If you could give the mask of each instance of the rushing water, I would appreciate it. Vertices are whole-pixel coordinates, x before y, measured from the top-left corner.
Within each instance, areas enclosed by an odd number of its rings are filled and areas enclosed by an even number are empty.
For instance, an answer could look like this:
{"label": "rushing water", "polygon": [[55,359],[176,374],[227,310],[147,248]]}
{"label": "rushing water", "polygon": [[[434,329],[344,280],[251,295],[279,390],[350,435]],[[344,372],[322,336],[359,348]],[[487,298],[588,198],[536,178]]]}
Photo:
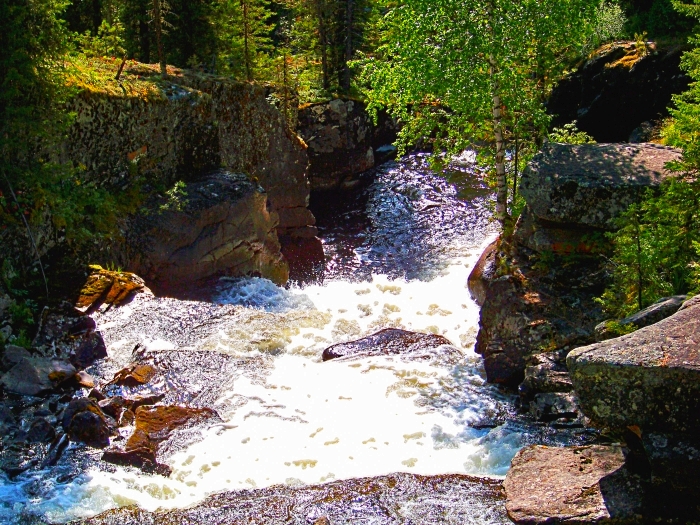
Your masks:
{"label": "rushing water", "polygon": [[[315,204],[327,259],[324,284],[281,289],[261,278],[221,280],[212,304],[140,296],[129,305],[95,316],[110,351],[110,358],[90,372],[105,379],[130,361],[136,343],[147,352],[214,352],[233,357],[237,366],[221,370],[188,399],[206,396],[225,422],[204,430],[201,439],[169,455],[165,461],[174,471],[169,478],[105,464],[74,444],[61,464],[51,471],[21,475],[14,483],[0,483],[0,517],[36,515],[55,522],[90,516],[110,508],[131,504],[147,509],[185,507],[219,491],[285,484],[293,486],[400,472],[415,474],[462,473],[503,477],[514,454],[526,441],[542,441],[543,436],[514,421],[512,400],[484,382],[479,358],[473,353],[478,321],[478,307],[471,301],[466,285],[469,272],[494,230],[488,219],[488,197],[466,165],[452,167],[447,180],[428,171],[425,156],[415,155],[380,168],[372,180],[362,188],[341,198],[322,197]],[[388,326],[444,335],[460,351],[440,349],[424,359],[378,357],[322,362],[319,355],[330,344],[356,339]]]}

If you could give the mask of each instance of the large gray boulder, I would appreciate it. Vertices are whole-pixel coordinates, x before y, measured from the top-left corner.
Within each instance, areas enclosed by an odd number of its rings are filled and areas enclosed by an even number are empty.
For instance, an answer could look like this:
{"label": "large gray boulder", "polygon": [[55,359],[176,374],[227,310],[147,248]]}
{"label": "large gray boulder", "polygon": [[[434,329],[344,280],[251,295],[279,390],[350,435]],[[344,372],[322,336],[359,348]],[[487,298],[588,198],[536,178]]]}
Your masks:
{"label": "large gray boulder", "polygon": [[521,450],[514,458],[504,483],[508,516],[518,525],[541,525],[553,523],[576,525],[600,523],[633,523],[639,520],[643,503],[643,489],[640,480],[624,467],[625,460],[622,449],[618,446],[551,447],[531,446]]}
{"label": "large gray boulder", "polygon": [[571,145],[549,143],[535,156],[524,172],[520,190],[530,209],[537,219],[557,224],[565,224],[609,230],[614,228],[613,220],[641,197],[646,189],[655,187],[672,174],[664,168],[667,162],[680,159],[681,150],[652,144],[609,144]]}
{"label": "large gray boulder", "polygon": [[24,357],[0,378],[0,385],[9,393],[35,396],[48,393],[63,382],[74,377],[77,370],[68,362],[56,359],[37,357]]}
{"label": "large gray boulder", "polygon": [[700,432],[700,302],[695,298],[673,316],[625,336],[573,350],[567,357],[567,364],[584,413],[598,425],[614,428],[622,428],[633,425],[645,431],[680,432]]}
{"label": "large gray boulder", "polygon": [[278,216],[268,211],[266,194],[259,185],[252,182],[244,175],[218,171],[197,182],[186,184],[181,201],[163,209],[154,208],[151,212],[138,218],[131,229],[128,241],[127,268],[143,277],[158,293],[193,284],[200,280],[220,275],[235,276],[254,274],[268,278],[279,284],[284,284],[289,276],[288,267],[281,254],[276,231]]}

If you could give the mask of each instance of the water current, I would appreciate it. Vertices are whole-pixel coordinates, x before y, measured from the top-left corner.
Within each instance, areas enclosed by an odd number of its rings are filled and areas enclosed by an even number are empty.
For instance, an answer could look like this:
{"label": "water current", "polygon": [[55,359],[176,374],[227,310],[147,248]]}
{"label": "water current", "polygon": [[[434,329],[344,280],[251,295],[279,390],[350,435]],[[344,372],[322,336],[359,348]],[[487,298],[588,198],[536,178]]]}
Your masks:
{"label": "water current", "polygon": [[[186,507],[220,491],[279,485],[297,486],[400,472],[427,475],[455,473],[503,477],[515,452],[525,443],[551,440],[544,430],[529,426],[514,415],[513,399],[485,382],[479,357],[473,351],[480,312],[466,289],[467,278],[484,245],[493,239],[495,228],[489,221],[489,196],[472,170],[468,157],[454,162],[446,173],[437,176],[428,169],[426,156],[416,154],[380,167],[356,190],[342,196],[320,195],[314,203],[327,261],[322,284],[296,284],[284,290],[261,278],[220,280],[210,303],[140,296],[127,306],[94,315],[111,356],[90,372],[105,380],[133,359],[132,351],[192,354],[192,371],[183,373],[190,392],[178,401],[214,407],[224,421],[204,429],[198,439],[172,451],[164,460],[173,470],[169,478],[103,463],[98,452],[72,443],[57,467],[0,481],[0,520],[11,522],[35,516],[53,523],[88,517],[117,506],[134,505],[149,510]],[[444,335],[455,348],[438,350],[422,359],[404,359],[399,356],[371,357],[321,362],[321,352],[332,344],[353,340],[388,327]],[[229,365],[215,365],[209,376],[195,370],[195,354],[206,363],[206,356],[227,356]]]}

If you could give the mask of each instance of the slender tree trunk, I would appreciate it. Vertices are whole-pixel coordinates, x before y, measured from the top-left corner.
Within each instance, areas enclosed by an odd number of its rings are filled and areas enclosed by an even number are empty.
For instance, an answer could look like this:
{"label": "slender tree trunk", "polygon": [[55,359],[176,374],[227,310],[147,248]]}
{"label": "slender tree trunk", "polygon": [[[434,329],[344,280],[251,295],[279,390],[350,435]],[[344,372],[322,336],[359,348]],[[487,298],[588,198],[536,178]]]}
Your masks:
{"label": "slender tree trunk", "polygon": [[353,0],[346,0],[346,27],[345,50],[345,54],[343,66],[343,80],[342,84],[343,90],[348,94],[350,87],[351,73],[349,63],[352,59],[353,52],[354,6]]}
{"label": "slender tree trunk", "polygon": [[249,8],[248,0],[240,0],[242,10],[243,22],[244,53],[244,57],[246,76],[247,81],[253,81],[251,60],[250,53],[250,31]]}
{"label": "slender tree trunk", "polygon": [[160,73],[164,79],[167,75],[167,71],[162,39],[162,29],[161,6],[160,0],[153,0],[153,8],[154,14],[153,19],[154,19],[159,61],[160,67]]}
{"label": "slender tree trunk", "polygon": [[323,86],[324,90],[328,91],[330,88],[330,75],[328,57],[328,40],[326,20],[325,17],[324,0],[317,0],[316,4],[318,21],[319,37],[322,64]]}
{"label": "slender tree trunk", "polygon": [[[495,163],[497,190],[496,206],[495,215],[502,228],[506,227],[508,222],[507,201],[508,188],[507,183],[505,160],[505,145],[502,121],[502,106],[500,84],[498,78],[498,65],[492,53],[489,57],[489,71],[492,81],[492,113],[494,137],[496,149],[495,154]],[[488,2],[486,8],[489,21],[489,32],[492,38],[492,45],[496,45],[493,36],[493,24],[494,18],[492,2]]]}
{"label": "slender tree trunk", "polygon": [[517,188],[519,172],[519,140],[516,132],[514,139],[514,161],[513,180],[512,203],[511,211],[514,216],[514,209],[517,196]]}

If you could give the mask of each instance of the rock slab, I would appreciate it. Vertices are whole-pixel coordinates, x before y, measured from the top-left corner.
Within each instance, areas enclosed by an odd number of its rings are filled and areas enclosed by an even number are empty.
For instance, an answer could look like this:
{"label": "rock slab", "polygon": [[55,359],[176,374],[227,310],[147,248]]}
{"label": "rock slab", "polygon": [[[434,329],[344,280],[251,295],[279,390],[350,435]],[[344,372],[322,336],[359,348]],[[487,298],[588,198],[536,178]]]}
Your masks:
{"label": "rock slab", "polygon": [[584,413],[599,425],[616,428],[634,425],[645,431],[680,432],[700,432],[700,302],[689,302],[690,306],[682,309],[669,318],[625,336],[573,350],[567,357],[567,364]]}
{"label": "rock slab", "polygon": [[640,198],[646,189],[657,186],[672,174],[664,168],[666,163],[680,159],[680,150],[654,144],[606,144],[574,145],[549,143],[535,156],[524,172],[520,190],[529,207],[538,219],[558,224],[565,224],[609,230],[614,228],[614,219]]}
{"label": "rock slab", "polygon": [[427,351],[446,345],[451,346],[450,341],[440,335],[419,333],[396,329],[384,329],[374,334],[356,341],[334,345],[324,350],[323,355],[323,362],[337,358],[379,355],[406,355],[419,356]]}
{"label": "rock slab", "polygon": [[532,446],[522,449],[514,458],[504,483],[506,495],[506,509],[510,518],[518,525],[534,525],[554,523],[577,525],[614,522],[619,523],[633,523],[638,520],[642,510],[643,490],[639,478],[629,473],[624,466],[625,459],[621,447],[595,445],[583,447],[556,447]]}

